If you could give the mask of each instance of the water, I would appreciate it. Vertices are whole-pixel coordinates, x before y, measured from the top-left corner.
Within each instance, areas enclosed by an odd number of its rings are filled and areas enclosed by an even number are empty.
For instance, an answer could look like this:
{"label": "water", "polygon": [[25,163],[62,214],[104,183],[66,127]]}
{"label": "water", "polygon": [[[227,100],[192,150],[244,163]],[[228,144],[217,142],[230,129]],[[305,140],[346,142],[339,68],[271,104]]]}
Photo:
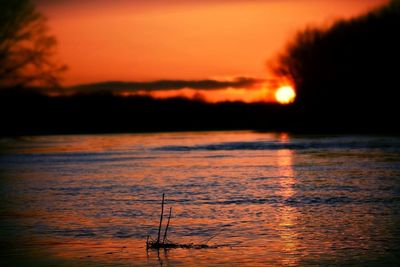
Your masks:
{"label": "water", "polygon": [[[397,266],[400,261],[400,138],[387,136],[294,136],[287,134],[241,132],[206,132],[118,135],[42,136],[0,140],[0,266],[345,266]],[[145,241],[148,234],[156,238],[162,193],[166,193],[166,207],[173,210],[168,239],[181,243],[205,243],[223,246],[215,249],[180,249],[146,253]]]}

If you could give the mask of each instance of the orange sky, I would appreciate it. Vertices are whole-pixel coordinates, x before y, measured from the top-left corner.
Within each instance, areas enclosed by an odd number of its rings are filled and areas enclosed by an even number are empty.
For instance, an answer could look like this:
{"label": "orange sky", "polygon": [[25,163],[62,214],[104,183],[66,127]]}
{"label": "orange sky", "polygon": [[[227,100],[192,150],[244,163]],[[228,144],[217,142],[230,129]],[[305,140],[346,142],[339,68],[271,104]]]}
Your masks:
{"label": "orange sky", "polygon": [[388,2],[387,0],[255,0],[205,0],[201,1],[187,0],[149,0],[145,1],[133,0],[93,0],[89,1],[67,0],[52,1],[48,0],[36,0],[40,9],[49,19],[49,25],[59,41],[59,58],[69,66],[69,71],[65,74],[64,85],[70,85],[108,81],[147,81],[163,79],[180,79],[184,80],[201,79],[231,79],[237,77],[248,77],[269,78],[265,62],[280,51],[295,32],[308,25],[326,25],[336,19],[356,15],[378,5]]}

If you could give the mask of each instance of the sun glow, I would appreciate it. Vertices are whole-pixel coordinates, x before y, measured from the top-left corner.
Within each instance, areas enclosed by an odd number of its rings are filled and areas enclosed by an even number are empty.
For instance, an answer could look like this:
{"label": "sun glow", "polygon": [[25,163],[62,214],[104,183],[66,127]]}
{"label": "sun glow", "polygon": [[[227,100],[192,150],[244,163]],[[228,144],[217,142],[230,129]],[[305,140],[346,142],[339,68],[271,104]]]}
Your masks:
{"label": "sun glow", "polygon": [[293,103],[296,97],[296,94],[294,89],[290,86],[282,86],[276,91],[275,96],[276,100],[281,104],[288,104]]}

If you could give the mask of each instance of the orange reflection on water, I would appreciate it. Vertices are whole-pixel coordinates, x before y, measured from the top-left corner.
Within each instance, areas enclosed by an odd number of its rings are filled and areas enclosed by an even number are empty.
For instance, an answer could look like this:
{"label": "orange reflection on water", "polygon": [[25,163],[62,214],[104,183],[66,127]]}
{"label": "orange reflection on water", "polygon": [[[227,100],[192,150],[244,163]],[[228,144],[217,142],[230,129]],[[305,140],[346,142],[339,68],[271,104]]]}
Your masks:
{"label": "orange reflection on water", "polygon": [[[247,132],[210,132],[196,133],[34,137],[25,139],[15,148],[17,161],[12,164],[22,167],[6,173],[8,178],[1,180],[5,188],[16,188],[16,194],[10,193],[13,204],[1,203],[2,217],[14,219],[26,229],[35,229],[19,245],[17,252],[24,255],[24,246],[37,248],[62,262],[84,267],[87,263],[110,266],[119,264],[139,266],[158,265],[207,266],[214,265],[233,266],[303,266],[308,260],[325,263],[333,257],[339,260],[349,253],[358,259],[368,257],[369,249],[382,254],[386,248],[383,241],[392,238],[390,229],[398,229],[390,216],[381,216],[387,211],[382,204],[377,213],[373,205],[361,205],[357,203],[335,202],[337,197],[357,198],[363,191],[348,191],[349,181],[342,178],[347,172],[339,168],[325,169],[338,165],[336,160],[343,161],[344,153],[322,151],[318,153],[299,150],[283,149],[242,149],[247,146],[257,148],[270,144],[289,144],[295,141],[288,133],[270,134]],[[167,192],[166,207],[174,207],[168,239],[180,243],[201,243],[212,237],[208,245],[225,245],[217,249],[191,250],[180,249],[146,253],[145,242],[147,234],[156,235],[160,209],[161,192]],[[193,150],[172,151],[153,148],[173,146],[194,147]],[[372,159],[354,150],[349,158],[368,160]],[[377,186],[370,179],[361,179],[356,186]],[[363,176],[363,170],[351,169],[352,175]],[[216,149],[216,145],[225,145],[226,149]],[[370,200],[370,196],[361,196],[360,200]],[[212,144],[211,149],[198,149]],[[316,172],[315,166],[323,168]],[[236,145],[241,149],[231,149]]]}
{"label": "orange reflection on water", "polygon": [[[296,255],[299,243],[298,237],[299,235],[296,231],[296,221],[298,216],[295,208],[287,205],[285,205],[279,209],[279,215],[280,223],[279,221],[280,234],[282,241],[282,250],[287,256],[282,259],[282,265],[289,266],[293,266],[298,263],[299,259]],[[281,171],[281,179],[279,179],[279,183],[281,191],[278,193],[286,199],[293,197],[295,192],[293,188],[296,182],[293,166],[293,150],[277,150],[278,165]],[[280,135],[280,141],[287,142],[289,139],[289,135],[284,133]]]}

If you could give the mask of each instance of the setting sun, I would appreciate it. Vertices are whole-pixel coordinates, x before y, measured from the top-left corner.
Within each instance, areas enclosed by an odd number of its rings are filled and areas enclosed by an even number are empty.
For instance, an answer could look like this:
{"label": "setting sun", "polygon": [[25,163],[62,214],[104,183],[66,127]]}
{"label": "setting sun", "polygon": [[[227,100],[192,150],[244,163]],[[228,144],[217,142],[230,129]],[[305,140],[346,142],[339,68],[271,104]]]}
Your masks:
{"label": "setting sun", "polygon": [[281,104],[289,104],[294,102],[296,95],[295,90],[290,86],[283,86],[278,89],[275,94],[276,100]]}

